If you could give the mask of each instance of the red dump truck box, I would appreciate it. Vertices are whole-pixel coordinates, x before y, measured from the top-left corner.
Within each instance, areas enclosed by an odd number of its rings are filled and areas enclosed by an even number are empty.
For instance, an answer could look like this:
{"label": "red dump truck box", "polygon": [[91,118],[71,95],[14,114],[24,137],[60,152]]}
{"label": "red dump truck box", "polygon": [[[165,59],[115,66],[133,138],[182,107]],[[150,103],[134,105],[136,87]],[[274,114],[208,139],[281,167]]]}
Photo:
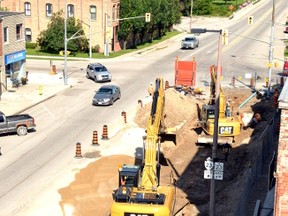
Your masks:
{"label": "red dump truck box", "polygon": [[194,59],[191,61],[179,61],[177,57],[176,59],[175,64],[175,86],[195,86],[196,84],[196,62]]}

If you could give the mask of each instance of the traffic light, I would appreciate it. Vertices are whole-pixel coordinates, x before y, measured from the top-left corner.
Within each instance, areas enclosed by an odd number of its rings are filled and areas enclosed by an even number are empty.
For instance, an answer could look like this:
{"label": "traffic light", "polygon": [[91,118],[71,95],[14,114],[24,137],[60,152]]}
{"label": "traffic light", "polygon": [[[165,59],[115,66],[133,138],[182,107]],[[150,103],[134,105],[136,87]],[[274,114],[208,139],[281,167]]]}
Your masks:
{"label": "traffic light", "polygon": [[228,45],[228,31],[226,28],[224,31],[223,29],[222,36],[222,45]]}
{"label": "traffic light", "polygon": [[151,18],[151,13],[145,13],[145,22],[150,22]]}
{"label": "traffic light", "polygon": [[253,16],[249,16],[248,19],[248,25],[252,25],[253,23]]}

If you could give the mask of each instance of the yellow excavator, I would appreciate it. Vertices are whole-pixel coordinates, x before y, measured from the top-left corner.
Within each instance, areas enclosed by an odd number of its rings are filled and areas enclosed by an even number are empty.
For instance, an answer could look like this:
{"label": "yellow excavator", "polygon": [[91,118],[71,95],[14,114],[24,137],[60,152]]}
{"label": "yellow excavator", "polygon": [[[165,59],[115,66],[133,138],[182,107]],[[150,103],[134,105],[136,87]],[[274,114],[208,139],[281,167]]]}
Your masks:
{"label": "yellow excavator", "polygon": [[151,110],[146,131],[146,135],[143,139],[143,158],[142,165],[128,165],[124,164],[120,166],[118,170],[119,174],[119,187],[113,192],[113,202],[110,213],[113,216],[172,216],[176,199],[176,191],[175,182],[172,176],[168,185],[162,186],[159,185],[160,179],[160,164],[159,160],[160,154],[160,134],[165,133],[165,129],[163,125],[164,115],[164,107],[165,99],[163,78],[157,78],[155,82],[155,90],[152,96],[153,98]]}
{"label": "yellow excavator", "polygon": [[[229,98],[226,104],[225,102],[225,98],[223,90],[220,85],[219,105],[219,109],[218,132],[218,145],[225,144],[230,144],[230,145],[234,143],[234,137],[240,134],[241,130],[241,120],[239,115],[234,115],[232,106]],[[204,130],[205,134],[199,135],[197,142],[198,145],[213,144],[214,124],[215,110],[216,88],[216,83],[217,77],[215,73],[215,67],[213,66],[210,72],[211,76],[210,93],[210,99],[208,104],[204,104],[201,111],[201,120],[200,118],[201,128]]]}

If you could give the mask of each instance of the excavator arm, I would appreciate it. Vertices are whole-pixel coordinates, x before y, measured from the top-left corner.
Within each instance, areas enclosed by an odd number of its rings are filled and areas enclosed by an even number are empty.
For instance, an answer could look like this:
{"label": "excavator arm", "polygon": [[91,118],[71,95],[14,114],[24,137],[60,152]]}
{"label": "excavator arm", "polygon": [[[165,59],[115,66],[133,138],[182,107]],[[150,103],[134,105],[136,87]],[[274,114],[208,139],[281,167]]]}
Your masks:
{"label": "excavator arm", "polygon": [[159,135],[164,114],[164,105],[165,101],[164,90],[164,84],[162,79],[158,78],[155,82],[155,90],[153,94],[153,99],[150,114],[146,131],[147,131],[147,136],[144,143],[144,167],[142,177],[141,187],[145,190],[151,190],[155,191],[158,185],[158,174],[157,167],[159,166],[157,158],[157,152],[159,152]]}

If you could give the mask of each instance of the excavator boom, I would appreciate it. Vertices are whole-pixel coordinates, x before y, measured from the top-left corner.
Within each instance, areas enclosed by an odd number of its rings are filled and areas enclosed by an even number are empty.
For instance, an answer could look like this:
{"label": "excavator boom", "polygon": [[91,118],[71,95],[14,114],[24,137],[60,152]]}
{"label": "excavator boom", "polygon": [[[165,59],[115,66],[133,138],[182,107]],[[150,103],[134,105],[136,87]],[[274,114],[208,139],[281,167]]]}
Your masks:
{"label": "excavator boom", "polygon": [[173,182],[166,186],[159,186],[160,168],[159,160],[160,144],[159,134],[163,126],[164,108],[165,104],[164,85],[162,78],[157,78],[155,82],[155,90],[152,96],[152,103],[151,110],[146,130],[146,136],[143,145],[144,151],[143,156],[144,160],[143,163],[143,171],[140,166],[134,165],[123,165],[119,170],[119,187],[113,195],[114,200],[111,209],[111,216],[133,216],[137,215],[158,216],[172,216],[176,198],[175,194],[176,190]]}

